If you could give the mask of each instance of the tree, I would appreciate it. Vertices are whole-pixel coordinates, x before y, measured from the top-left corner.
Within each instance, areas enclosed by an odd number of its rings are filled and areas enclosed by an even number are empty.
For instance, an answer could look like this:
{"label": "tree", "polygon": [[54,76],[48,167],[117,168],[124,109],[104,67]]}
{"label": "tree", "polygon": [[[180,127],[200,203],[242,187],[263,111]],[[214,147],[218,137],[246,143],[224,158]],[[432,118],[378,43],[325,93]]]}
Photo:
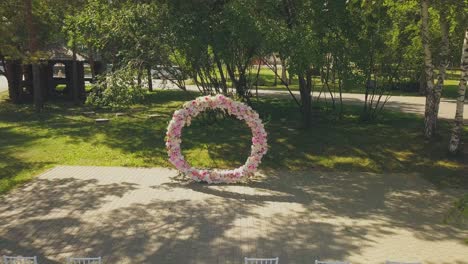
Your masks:
{"label": "tree", "polygon": [[468,77],[468,27],[465,31],[465,35],[462,49],[461,70],[461,77],[460,79],[458,93],[456,109],[455,120],[453,128],[449,145],[449,150],[451,154],[457,153],[460,149],[460,142],[462,137],[463,127],[463,119],[464,105],[466,94],[466,88]]}
{"label": "tree", "polygon": [[284,49],[279,54],[284,54],[290,66],[290,72],[298,76],[301,105],[301,111],[303,118],[303,124],[307,129],[311,124],[311,108],[312,98],[311,94],[312,90],[312,69],[317,63],[320,58],[318,47],[318,32],[314,30],[317,25],[317,19],[323,10],[323,2],[319,1],[304,1],[282,0],[283,17],[285,23],[285,27],[289,32],[285,32],[285,42],[282,47]]}
{"label": "tree", "polygon": [[[34,86],[33,90],[34,96],[34,100],[37,110],[41,109],[44,102],[38,86],[38,69],[41,60],[48,57],[47,50],[50,46],[59,46],[65,44],[65,37],[61,31],[61,25],[65,16],[68,12],[68,6],[70,1],[62,0],[27,0],[23,1],[7,0],[3,0],[0,5],[0,49],[0,61],[4,67],[5,72],[1,73],[7,77],[8,82],[10,99],[15,103],[22,101],[20,89],[22,66],[32,64],[33,66]],[[79,1],[72,1],[75,6]],[[39,89],[35,92],[34,93],[34,89]]]}
{"label": "tree", "polygon": [[[449,54],[450,50],[449,37],[449,25],[447,16],[448,10],[446,5],[442,4],[442,5],[439,9],[439,21],[441,36],[440,58],[439,67],[439,71],[437,77],[437,82],[434,89],[434,108],[432,111],[433,119],[437,120],[442,90],[444,85],[444,81],[446,76],[446,70],[449,64]],[[433,130],[437,129],[436,128],[436,122],[435,120],[433,126],[434,126]]]}
{"label": "tree", "polygon": [[385,99],[388,98],[388,84],[390,81],[390,73],[392,66],[396,64],[396,57],[389,44],[388,39],[392,28],[392,24],[388,12],[389,8],[383,0],[378,1],[352,1],[348,6],[350,19],[353,21],[353,31],[355,36],[348,34],[348,39],[352,48],[347,51],[341,53],[341,57],[350,57],[349,60],[355,63],[355,68],[347,71],[343,72],[351,78],[351,85],[358,85],[364,88],[364,100],[363,111],[360,117],[364,120],[374,120],[385,104]]}
{"label": "tree", "polygon": [[178,66],[186,72],[189,77],[193,79],[200,91],[205,94],[222,93],[227,94],[227,88],[225,71],[226,67],[220,53],[224,43],[225,33],[222,33],[221,26],[225,22],[225,18],[222,14],[225,7],[225,3],[221,1],[203,1],[199,2],[185,1],[161,1],[160,4],[165,6],[165,10],[162,14],[167,36],[164,40],[171,48],[174,54],[173,58],[180,62]]}
{"label": "tree", "polygon": [[[8,82],[9,98],[14,103],[19,103],[21,100],[19,90],[21,79],[21,61],[25,58],[24,51],[26,50],[27,42],[27,33],[25,30],[25,24],[24,13],[25,9],[23,3],[19,4],[18,2],[10,0],[4,0],[0,6],[0,37],[0,62],[3,67],[3,71],[0,72],[0,74],[5,76]],[[19,12],[11,12],[11,10],[16,10]]]}
{"label": "tree", "polygon": [[[26,0],[24,3],[26,25],[28,33],[29,50],[30,56],[34,56],[38,49],[36,26],[33,20],[32,7],[32,0]],[[43,107],[43,99],[40,81],[40,71],[38,62],[36,58],[32,58],[32,79],[34,100],[34,104],[36,112],[40,112]]]}
{"label": "tree", "polygon": [[225,19],[224,23],[220,26],[215,34],[214,50],[219,50],[220,57],[225,62],[227,72],[238,96],[243,99],[249,101],[250,91],[254,82],[248,73],[252,67],[252,62],[255,57],[262,57],[266,54],[262,54],[263,35],[257,23],[254,13],[257,8],[255,1],[241,0],[232,1],[223,8],[222,15]]}
{"label": "tree", "polygon": [[424,124],[425,125],[424,134],[426,138],[430,138],[433,136],[436,125],[437,119],[435,108],[437,104],[436,94],[436,90],[434,88],[433,72],[432,55],[430,44],[429,25],[429,7],[428,0],[421,0],[421,36],[423,45],[424,53],[424,61],[426,82],[427,84],[425,111],[425,115]]}
{"label": "tree", "polygon": [[[311,108],[312,100],[311,95],[313,84],[312,73],[314,67],[318,67],[321,56],[319,50],[319,42],[320,36],[317,30],[320,26],[320,18],[326,8],[325,1],[281,0],[260,1],[261,6],[259,9],[261,13],[258,20],[266,37],[265,44],[269,54],[279,54],[282,61],[287,61],[288,74],[298,76],[300,96],[300,103],[297,101],[302,115],[304,127],[310,127],[311,123]],[[281,82],[288,88],[286,79],[280,78]]]}
{"label": "tree", "polygon": [[[451,49],[454,45],[454,43],[458,43],[458,32],[465,29],[459,29],[459,24],[465,24],[459,22],[457,18],[467,16],[462,12],[466,12],[466,3],[458,1],[446,0],[437,2],[433,2],[433,8],[429,8],[428,0],[423,0],[421,3],[421,37],[424,53],[424,62],[425,68],[424,77],[426,81],[426,100],[424,125],[425,123],[424,133],[426,138],[430,138],[436,133],[438,115],[440,100],[445,78],[447,68],[451,61]],[[437,82],[434,85],[434,61],[438,62]],[[438,29],[430,25],[431,16],[434,20],[438,16]],[[440,44],[437,45],[436,39],[440,37]],[[450,34],[455,37],[451,40]],[[453,58],[460,57],[457,54]]]}

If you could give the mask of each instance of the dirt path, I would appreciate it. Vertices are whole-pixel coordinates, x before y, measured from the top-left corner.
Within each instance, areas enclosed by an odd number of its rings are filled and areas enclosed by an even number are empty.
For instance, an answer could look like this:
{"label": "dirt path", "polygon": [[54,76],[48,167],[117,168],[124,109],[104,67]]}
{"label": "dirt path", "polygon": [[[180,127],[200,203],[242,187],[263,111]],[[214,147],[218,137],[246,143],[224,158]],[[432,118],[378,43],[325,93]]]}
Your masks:
{"label": "dirt path", "polygon": [[423,263],[468,263],[468,246],[462,242],[468,237],[468,231],[442,225],[442,219],[450,204],[461,193],[449,190],[440,190],[416,175],[353,173],[327,173],[314,171],[299,173],[272,171],[259,176],[253,181],[243,185],[213,186],[185,181],[178,178],[175,170],[158,168],[146,169],[111,167],[91,167],[61,166],[45,173],[34,180],[0,198],[0,255],[37,255],[40,263],[63,263],[67,256],[103,256],[105,263],[242,263],[243,256],[279,256],[281,264],[296,263],[312,263],[317,258],[328,260],[347,260],[353,263],[383,263],[387,259],[403,261],[419,261]]}

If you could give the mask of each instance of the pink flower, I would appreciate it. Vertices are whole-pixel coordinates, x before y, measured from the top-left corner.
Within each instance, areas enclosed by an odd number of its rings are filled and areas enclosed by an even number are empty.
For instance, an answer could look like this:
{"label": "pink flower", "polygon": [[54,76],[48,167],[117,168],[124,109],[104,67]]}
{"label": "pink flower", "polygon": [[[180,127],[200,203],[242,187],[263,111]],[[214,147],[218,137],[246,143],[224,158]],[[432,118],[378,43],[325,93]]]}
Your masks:
{"label": "pink flower", "polygon": [[[234,182],[244,177],[251,175],[257,169],[262,157],[266,152],[267,147],[266,136],[267,136],[259,116],[251,107],[232,100],[222,95],[210,96],[199,97],[192,101],[185,103],[183,108],[174,112],[172,119],[169,123],[166,135],[166,146],[168,153],[170,162],[179,170],[183,173],[191,176],[194,181],[205,181],[209,183]],[[185,126],[189,126],[192,118],[209,108],[215,108],[224,109],[230,114],[235,115],[237,119],[245,121],[252,131],[252,149],[251,154],[246,163],[239,168],[231,170],[201,170],[193,168],[185,161],[180,148],[182,129]]]}

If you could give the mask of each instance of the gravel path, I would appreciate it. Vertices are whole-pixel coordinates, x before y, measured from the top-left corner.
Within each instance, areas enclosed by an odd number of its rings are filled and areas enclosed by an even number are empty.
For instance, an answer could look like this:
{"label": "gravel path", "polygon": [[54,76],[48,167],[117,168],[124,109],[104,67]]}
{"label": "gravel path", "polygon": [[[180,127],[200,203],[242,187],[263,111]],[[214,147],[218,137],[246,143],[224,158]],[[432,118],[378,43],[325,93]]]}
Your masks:
{"label": "gravel path", "polygon": [[355,173],[289,172],[272,171],[246,184],[213,186],[188,182],[177,177],[176,171],[162,168],[84,167],[74,166],[60,166],[41,175],[32,181],[0,197],[0,255],[37,255],[40,263],[64,263],[67,256],[102,256],[105,263],[202,263],[207,264],[242,263],[243,256],[279,256],[281,264],[296,263],[312,263],[317,258],[325,260],[347,260],[353,263],[382,263],[386,260],[417,261],[424,263],[468,263],[468,246],[462,242],[468,237],[468,231],[442,225],[443,215],[460,192],[440,190],[416,175]]}

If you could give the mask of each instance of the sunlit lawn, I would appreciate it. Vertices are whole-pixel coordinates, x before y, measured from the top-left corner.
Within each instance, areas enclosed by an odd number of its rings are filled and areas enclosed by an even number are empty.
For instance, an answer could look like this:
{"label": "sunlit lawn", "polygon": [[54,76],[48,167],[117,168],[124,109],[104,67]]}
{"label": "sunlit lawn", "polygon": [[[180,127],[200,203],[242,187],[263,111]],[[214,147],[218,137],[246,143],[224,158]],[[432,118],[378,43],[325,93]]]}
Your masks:
{"label": "sunlit lawn", "polygon": [[[29,179],[46,169],[58,165],[142,166],[170,166],[167,160],[164,142],[165,130],[171,115],[184,101],[194,98],[197,94],[180,91],[158,91],[147,96],[146,102],[127,111],[127,116],[116,117],[114,112],[97,110],[97,116],[89,117],[82,114],[90,108],[69,106],[64,103],[48,103],[44,113],[35,114],[30,105],[13,105],[5,101],[6,93],[0,103],[0,194]],[[265,122],[269,138],[270,149],[262,164],[261,169],[302,170],[345,170],[379,172],[419,172],[427,179],[441,186],[468,186],[468,157],[447,158],[447,147],[449,132],[449,124],[442,121],[439,127],[440,135],[434,143],[425,142],[421,133],[423,120],[417,116],[392,112],[387,112],[375,123],[361,123],[357,115],[360,108],[346,106],[346,116],[340,121],[321,105],[315,105],[313,125],[308,131],[301,128],[300,115],[294,103],[289,100],[263,99],[258,102],[253,99],[253,107],[258,111]],[[191,127],[184,129],[183,143],[184,153],[189,161],[195,166],[228,168],[242,164],[247,156],[250,148],[250,133],[242,122],[229,118],[224,120],[196,119]],[[112,119],[108,124],[96,124],[94,120],[98,116]],[[148,119],[148,114],[158,113],[162,116]],[[465,138],[468,139],[468,131],[465,127]]]}

